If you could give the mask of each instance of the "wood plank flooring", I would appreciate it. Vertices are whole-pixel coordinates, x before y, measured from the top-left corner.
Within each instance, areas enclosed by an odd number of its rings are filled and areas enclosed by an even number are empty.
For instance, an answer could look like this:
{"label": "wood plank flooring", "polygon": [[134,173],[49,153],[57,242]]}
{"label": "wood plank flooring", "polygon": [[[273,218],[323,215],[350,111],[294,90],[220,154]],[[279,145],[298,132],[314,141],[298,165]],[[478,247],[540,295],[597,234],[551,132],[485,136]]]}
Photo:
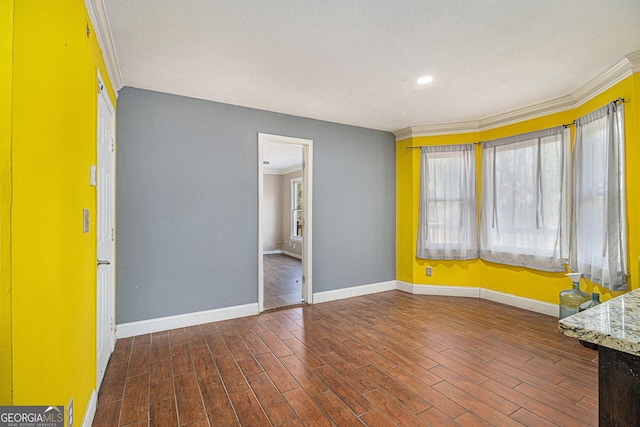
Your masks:
{"label": "wood plank flooring", "polygon": [[597,353],[556,332],[558,319],[480,299],[410,295],[396,290],[372,295],[289,309],[255,316],[117,340],[100,392],[93,426],[425,426],[597,426]]}
{"label": "wood plank flooring", "polygon": [[287,306],[300,304],[302,301],[302,264],[301,260],[282,254],[272,254],[263,256],[264,274],[264,309],[268,310]]}

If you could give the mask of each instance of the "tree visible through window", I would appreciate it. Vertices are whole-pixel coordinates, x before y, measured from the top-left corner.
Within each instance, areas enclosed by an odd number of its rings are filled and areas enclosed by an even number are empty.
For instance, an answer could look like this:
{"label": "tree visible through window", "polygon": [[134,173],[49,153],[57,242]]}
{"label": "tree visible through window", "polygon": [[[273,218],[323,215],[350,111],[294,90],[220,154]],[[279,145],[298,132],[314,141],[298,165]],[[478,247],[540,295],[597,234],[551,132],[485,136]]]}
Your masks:
{"label": "tree visible through window", "polygon": [[302,228],[303,224],[302,220],[303,212],[303,193],[302,178],[295,178],[291,180],[291,204],[292,208],[291,223],[291,235],[292,239],[302,239]]}

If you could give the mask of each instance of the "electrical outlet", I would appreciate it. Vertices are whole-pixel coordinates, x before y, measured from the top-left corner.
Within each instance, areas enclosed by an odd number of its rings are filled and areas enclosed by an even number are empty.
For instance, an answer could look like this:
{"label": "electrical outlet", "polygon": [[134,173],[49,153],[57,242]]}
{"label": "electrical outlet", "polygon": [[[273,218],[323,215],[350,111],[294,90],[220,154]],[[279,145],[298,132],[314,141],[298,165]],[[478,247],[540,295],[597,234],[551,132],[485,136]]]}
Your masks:
{"label": "electrical outlet", "polygon": [[431,277],[432,275],[432,267],[426,267],[425,272],[425,273],[427,277]]}
{"label": "electrical outlet", "polygon": [[67,427],[72,427],[73,425],[73,416],[74,418],[73,409],[73,398],[71,398],[68,404],[67,409]]}

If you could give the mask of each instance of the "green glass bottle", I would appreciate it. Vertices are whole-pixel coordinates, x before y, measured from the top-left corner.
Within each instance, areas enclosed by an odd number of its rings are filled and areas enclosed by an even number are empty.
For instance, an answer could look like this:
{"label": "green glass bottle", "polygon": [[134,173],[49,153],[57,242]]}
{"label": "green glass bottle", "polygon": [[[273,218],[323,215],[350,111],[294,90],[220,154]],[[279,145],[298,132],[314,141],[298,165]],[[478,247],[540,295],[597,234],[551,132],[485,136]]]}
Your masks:
{"label": "green glass bottle", "polygon": [[579,311],[583,311],[596,306],[600,304],[600,295],[601,294],[593,292],[591,296],[591,300],[588,301],[581,304],[580,307]]}

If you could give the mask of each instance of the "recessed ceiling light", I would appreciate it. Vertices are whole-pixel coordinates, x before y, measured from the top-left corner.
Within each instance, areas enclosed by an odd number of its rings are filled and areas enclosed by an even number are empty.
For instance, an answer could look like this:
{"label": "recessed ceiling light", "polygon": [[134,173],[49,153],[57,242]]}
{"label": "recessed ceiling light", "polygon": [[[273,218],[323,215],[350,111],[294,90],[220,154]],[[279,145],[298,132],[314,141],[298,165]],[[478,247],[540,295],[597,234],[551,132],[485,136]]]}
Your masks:
{"label": "recessed ceiling light", "polygon": [[417,83],[420,84],[425,84],[429,83],[433,81],[433,78],[430,76],[424,76],[417,79]]}

